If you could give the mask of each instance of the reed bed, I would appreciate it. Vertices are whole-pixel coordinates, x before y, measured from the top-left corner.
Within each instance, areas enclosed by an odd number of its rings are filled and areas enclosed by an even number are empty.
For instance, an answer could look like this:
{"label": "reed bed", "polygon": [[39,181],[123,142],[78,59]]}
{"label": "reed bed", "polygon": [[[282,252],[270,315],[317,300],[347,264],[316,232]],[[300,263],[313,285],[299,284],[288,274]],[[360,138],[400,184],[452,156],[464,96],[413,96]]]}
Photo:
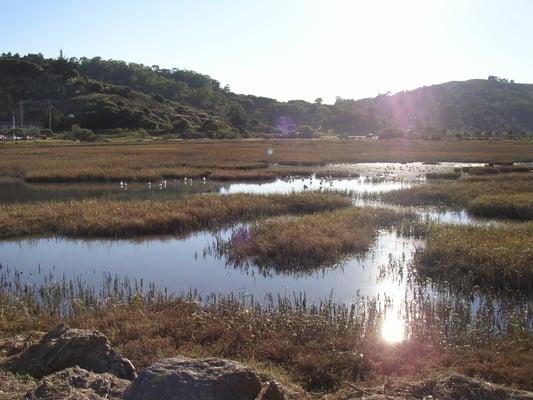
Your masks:
{"label": "reed bed", "polygon": [[223,173],[226,177],[247,169],[249,175],[256,174],[259,180],[264,174],[285,173],[282,169],[260,173],[264,166],[275,165],[315,167],[329,163],[354,162],[402,162],[423,161],[427,162],[448,161],[480,162],[497,161],[533,161],[533,142],[457,142],[435,141],[363,141],[341,140],[248,140],[233,142],[189,142],[144,144],[43,145],[38,143],[23,146],[7,145],[0,146],[0,174],[9,177],[24,177],[29,181],[49,182],[58,181],[90,181],[159,179],[163,177],[190,176],[203,176],[210,171],[214,174],[222,168],[234,170]]}
{"label": "reed bed", "polygon": [[457,226],[435,225],[429,229],[426,238],[426,245],[417,256],[419,270],[432,277],[460,286],[476,285],[491,290],[517,290],[526,293],[531,293],[533,281],[533,222],[519,224],[504,224],[496,226]]}
{"label": "reed bed", "polygon": [[317,213],[298,217],[286,216],[256,222],[249,227],[239,227],[229,240],[220,247],[231,262],[240,264],[250,262],[264,269],[299,271],[311,271],[327,266],[338,265],[349,255],[366,253],[377,236],[378,230],[398,224],[410,215],[386,209],[352,207],[333,211]]}
{"label": "reed bed", "polygon": [[532,203],[529,199],[533,198],[533,174],[511,174],[503,178],[491,179],[487,176],[461,179],[454,182],[436,182],[421,186],[414,186],[410,188],[393,191],[372,196],[386,202],[404,206],[440,206],[458,208],[465,208],[475,215],[502,218],[509,218],[523,220],[531,219],[533,211]]}
{"label": "reed bed", "polygon": [[[177,354],[225,357],[275,370],[309,390],[334,391],[347,381],[374,380],[387,376],[415,376],[437,370],[462,368],[475,376],[491,376],[504,363],[527,363],[532,361],[532,353],[523,351],[532,345],[531,338],[527,332],[528,306],[516,307],[515,303],[500,303],[499,309],[506,319],[495,318],[494,300],[490,298],[474,302],[446,296],[433,301],[422,292],[414,291],[414,297],[403,305],[407,332],[407,341],[394,345],[384,342],[381,336],[381,326],[390,306],[386,299],[360,299],[352,304],[340,304],[328,299],[316,304],[308,304],[304,295],[272,298],[257,303],[253,298],[211,294],[203,298],[193,291],[177,297],[152,285],[106,275],[99,291],[89,287],[82,277],[72,280],[49,278],[41,285],[27,284],[21,273],[4,271],[0,280],[0,339],[17,334],[49,330],[61,320],[75,327],[97,329],[108,336],[113,344],[140,369],[160,358]],[[531,370],[526,367],[502,370],[497,381],[531,389]],[[492,364],[478,361],[488,346],[508,351],[491,355]],[[472,359],[462,357],[467,350]]]}
{"label": "reed bed", "polygon": [[493,217],[513,219],[524,220],[533,220],[533,192],[525,192],[527,193],[522,193],[499,195],[482,195],[469,202],[468,209],[473,215],[483,217]]}
{"label": "reed bed", "polygon": [[81,237],[126,237],[148,235],[184,233],[200,229],[209,229],[246,219],[285,214],[318,212],[351,206],[351,201],[348,196],[338,193],[327,193],[309,192],[300,194],[280,195],[260,195],[240,194],[224,196],[216,195],[195,195],[171,201],[123,200],[92,200],[61,202],[20,203],[0,205],[0,238],[45,234]]}

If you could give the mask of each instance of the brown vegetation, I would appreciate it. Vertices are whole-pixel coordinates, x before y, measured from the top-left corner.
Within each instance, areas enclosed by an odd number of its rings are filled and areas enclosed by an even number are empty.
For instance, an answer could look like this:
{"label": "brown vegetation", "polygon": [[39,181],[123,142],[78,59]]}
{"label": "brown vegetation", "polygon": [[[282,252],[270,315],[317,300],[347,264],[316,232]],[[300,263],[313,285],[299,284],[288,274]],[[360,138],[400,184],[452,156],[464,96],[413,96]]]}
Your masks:
{"label": "brown vegetation", "polygon": [[300,217],[284,216],[255,223],[249,228],[242,228],[237,230],[226,245],[224,250],[231,260],[240,263],[250,259],[257,265],[263,268],[268,268],[293,270],[311,270],[321,267],[335,265],[344,259],[346,255],[366,252],[375,238],[379,229],[397,224],[407,216],[402,213],[385,209],[352,207],[325,213],[317,213]]}
{"label": "brown vegetation", "polygon": [[[266,175],[270,177],[291,174],[278,166],[264,172],[265,167],[276,164],[295,166],[315,166],[333,162],[352,162],[467,161],[476,162],[499,161],[533,161],[533,144],[529,142],[493,142],[397,141],[308,140],[251,140],[235,142],[185,142],[158,144],[39,145],[35,144],[23,146],[8,145],[0,146],[0,174],[4,176],[24,177],[30,181],[93,181],[131,179],[157,179],[162,177],[197,176],[211,175],[225,179],[254,176],[260,179]],[[217,172],[221,167],[232,171]]]}
{"label": "brown vegetation", "polygon": [[533,174],[509,174],[496,177],[488,176],[470,177],[451,182],[441,181],[385,193],[378,196],[382,201],[405,206],[425,206],[429,205],[436,206],[463,207],[467,209],[476,215],[486,217],[509,218],[527,220],[532,218],[533,212]]}
{"label": "brown vegetation", "polygon": [[517,289],[528,293],[532,290],[533,274],[533,223],[524,223],[493,226],[450,226],[436,225],[429,229],[426,239],[426,245],[419,255],[419,269],[430,276],[439,278],[457,285],[473,284],[492,289]]}
{"label": "brown vegetation", "polygon": [[63,202],[18,203],[0,205],[0,238],[4,238],[28,235],[49,234],[72,236],[125,237],[131,236],[184,233],[195,230],[219,227],[224,224],[235,222],[246,219],[293,213],[306,213],[346,207],[351,204],[350,199],[339,194],[310,192],[300,194],[263,196],[246,194],[228,195],[196,195],[172,201],[159,201],[137,200],[128,201],[112,200],[94,200]]}

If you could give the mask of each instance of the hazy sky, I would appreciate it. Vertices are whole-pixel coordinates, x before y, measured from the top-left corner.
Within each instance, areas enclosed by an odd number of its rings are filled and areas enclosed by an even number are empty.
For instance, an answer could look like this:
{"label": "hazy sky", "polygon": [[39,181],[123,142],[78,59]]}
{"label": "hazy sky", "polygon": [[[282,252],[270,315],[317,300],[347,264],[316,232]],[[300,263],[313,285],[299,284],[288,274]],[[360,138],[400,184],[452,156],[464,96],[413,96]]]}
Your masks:
{"label": "hazy sky", "polygon": [[293,0],[205,0],[186,1],[154,0],[0,0],[0,52],[37,53],[56,57],[61,48],[67,57],[98,56],[171,68],[189,69],[209,75],[236,92],[274,97],[281,100],[296,99],[313,100],[320,96],[330,103],[337,97],[359,98],[452,80],[484,78],[491,74],[509,78],[519,82],[533,82],[533,1],[525,0],[366,0]]}

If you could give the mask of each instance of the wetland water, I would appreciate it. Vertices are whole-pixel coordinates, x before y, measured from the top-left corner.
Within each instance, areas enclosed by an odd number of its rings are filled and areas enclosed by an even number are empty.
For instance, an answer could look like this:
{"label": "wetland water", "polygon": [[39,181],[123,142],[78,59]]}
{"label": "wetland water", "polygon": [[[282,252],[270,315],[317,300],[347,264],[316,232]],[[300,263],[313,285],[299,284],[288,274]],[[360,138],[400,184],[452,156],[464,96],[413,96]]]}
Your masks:
{"label": "wetland water", "polygon": [[[371,249],[364,255],[350,257],[340,264],[304,273],[297,273],[263,270],[252,264],[243,267],[232,264],[217,249],[217,243],[232,236],[232,228],[217,232],[200,232],[184,237],[160,237],[137,240],[95,240],[56,238],[39,238],[0,241],[0,277],[5,285],[17,282],[38,286],[52,282],[80,282],[97,290],[105,280],[114,277],[141,285],[142,280],[145,291],[150,284],[179,295],[195,289],[202,296],[213,294],[232,294],[242,297],[253,297],[255,301],[262,302],[271,297],[305,297],[308,303],[317,303],[328,298],[336,302],[352,303],[366,297],[383,299],[400,313],[402,303],[408,302],[413,291],[420,290],[409,277],[410,266],[417,248],[423,245],[422,241],[401,236],[393,231],[381,231]],[[354,194],[354,203],[364,204],[360,196],[365,193],[378,193],[424,183],[423,173],[438,170],[443,172],[465,164],[427,165],[415,164],[371,164],[342,166],[360,174],[358,178],[335,179],[303,178],[278,179],[272,182],[238,182],[222,183],[199,180],[167,180],[165,188],[152,183],[152,189],[142,184],[129,184],[127,189],[117,183],[28,185],[21,183],[12,183],[9,191],[2,191],[1,202],[80,199],[87,198],[153,198],[169,199],[194,193],[283,193],[321,189],[345,190]],[[423,217],[446,223],[473,223],[478,222],[463,211],[446,211],[417,209]],[[401,329],[401,324],[392,321],[392,332]],[[428,295],[437,295],[432,289],[421,288]]]}

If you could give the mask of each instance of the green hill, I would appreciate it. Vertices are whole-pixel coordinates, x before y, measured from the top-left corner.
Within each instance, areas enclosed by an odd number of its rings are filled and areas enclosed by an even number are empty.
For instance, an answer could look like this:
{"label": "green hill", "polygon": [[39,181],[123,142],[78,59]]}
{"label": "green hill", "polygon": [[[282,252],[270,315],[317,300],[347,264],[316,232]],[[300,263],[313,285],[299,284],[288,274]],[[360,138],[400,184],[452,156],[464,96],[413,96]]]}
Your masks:
{"label": "green hill", "polygon": [[337,99],[335,105],[323,105],[319,99],[313,103],[296,100],[283,103],[270,98],[236,94],[208,76],[191,71],[175,69],[160,69],[159,67],[98,58],[44,58],[41,54],[15,55],[7,53],[0,58],[0,125],[10,125],[13,110],[20,125],[19,104],[23,103],[25,125],[32,124],[47,127],[49,122],[49,111],[52,110],[52,130],[67,131],[75,124],[101,133],[143,129],[156,134],[174,133],[184,137],[227,137],[262,134],[311,136],[318,133],[333,133],[339,135],[359,135],[374,132],[386,136],[401,135],[408,131],[441,133],[445,130],[452,131],[533,131],[533,85],[519,84],[495,78],[462,82],[452,82],[370,99],[356,100]]}

